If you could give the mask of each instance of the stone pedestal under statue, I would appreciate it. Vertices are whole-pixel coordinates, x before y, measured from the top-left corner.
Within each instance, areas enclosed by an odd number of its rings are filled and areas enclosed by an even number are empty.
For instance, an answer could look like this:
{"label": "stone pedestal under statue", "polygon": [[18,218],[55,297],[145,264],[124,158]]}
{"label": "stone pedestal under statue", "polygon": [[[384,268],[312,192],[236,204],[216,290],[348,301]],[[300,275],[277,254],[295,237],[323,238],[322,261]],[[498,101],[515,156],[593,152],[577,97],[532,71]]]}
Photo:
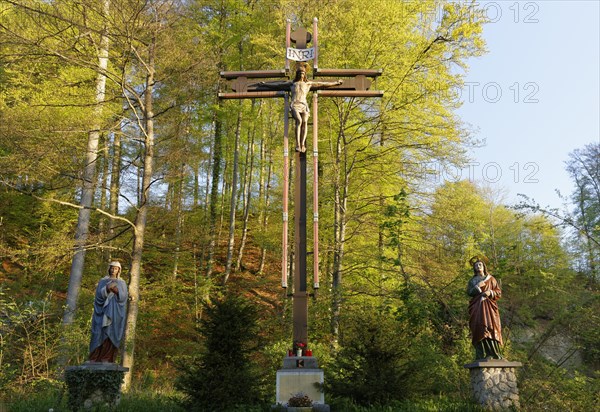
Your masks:
{"label": "stone pedestal under statue", "polygon": [[499,411],[508,410],[512,408],[520,410],[519,396],[517,382],[517,368],[521,367],[522,363],[503,360],[478,360],[464,366],[470,370],[470,378],[473,395],[476,402],[488,410]]}
{"label": "stone pedestal under statue", "polygon": [[324,376],[323,370],[318,368],[317,359],[311,356],[286,356],[283,361],[283,368],[277,371],[276,382],[276,401],[277,405],[287,406],[287,402],[291,397],[300,393],[307,395],[313,402],[312,411],[325,412],[330,412],[329,405],[325,404],[324,394],[323,390]]}
{"label": "stone pedestal under statue", "polygon": [[90,410],[98,408],[111,408],[115,407],[119,404],[121,396],[120,388],[123,381],[124,375],[129,369],[113,363],[86,363],[79,366],[71,366],[66,368],[65,373],[65,380],[68,391],[68,404],[70,409],[74,411],[83,410]]}

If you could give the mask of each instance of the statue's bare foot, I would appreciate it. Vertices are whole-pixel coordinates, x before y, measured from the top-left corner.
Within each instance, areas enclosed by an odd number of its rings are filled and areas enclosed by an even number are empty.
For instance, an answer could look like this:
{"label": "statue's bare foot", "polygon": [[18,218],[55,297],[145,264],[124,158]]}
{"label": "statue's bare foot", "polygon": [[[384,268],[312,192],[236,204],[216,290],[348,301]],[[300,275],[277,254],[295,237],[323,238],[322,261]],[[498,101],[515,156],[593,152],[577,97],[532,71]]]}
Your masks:
{"label": "statue's bare foot", "polygon": [[307,152],[306,151],[306,147],[304,146],[302,146],[301,151],[303,153]]}

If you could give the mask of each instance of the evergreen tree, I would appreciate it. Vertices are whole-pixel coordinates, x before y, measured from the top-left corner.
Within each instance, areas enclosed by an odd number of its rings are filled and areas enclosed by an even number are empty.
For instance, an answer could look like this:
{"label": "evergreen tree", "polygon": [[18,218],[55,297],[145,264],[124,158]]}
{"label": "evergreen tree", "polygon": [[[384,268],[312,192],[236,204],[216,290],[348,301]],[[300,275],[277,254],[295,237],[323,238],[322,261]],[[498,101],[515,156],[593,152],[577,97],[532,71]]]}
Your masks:
{"label": "evergreen tree", "polygon": [[204,348],[200,355],[189,362],[180,366],[180,375],[177,381],[177,387],[187,395],[187,406],[189,410],[212,411],[230,410],[236,406],[257,404],[261,399],[261,375],[251,356],[259,346],[256,339],[258,327],[256,309],[242,298],[229,293],[226,297],[205,306],[205,314],[200,323],[200,332],[204,339]]}

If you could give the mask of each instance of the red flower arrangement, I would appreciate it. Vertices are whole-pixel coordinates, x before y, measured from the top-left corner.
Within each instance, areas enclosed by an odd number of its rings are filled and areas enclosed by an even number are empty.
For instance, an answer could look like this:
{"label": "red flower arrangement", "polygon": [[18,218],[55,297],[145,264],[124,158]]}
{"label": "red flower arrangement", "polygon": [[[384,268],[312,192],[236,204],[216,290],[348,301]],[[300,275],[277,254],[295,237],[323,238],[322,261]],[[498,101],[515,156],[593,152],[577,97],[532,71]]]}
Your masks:
{"label": "red flower arrangement", "polygon": [[304,351],[307,346],[306,343],[298,341],[295,341],[293,347],[293,353],[299,355],[297,356],[302,356],[302,352]]}

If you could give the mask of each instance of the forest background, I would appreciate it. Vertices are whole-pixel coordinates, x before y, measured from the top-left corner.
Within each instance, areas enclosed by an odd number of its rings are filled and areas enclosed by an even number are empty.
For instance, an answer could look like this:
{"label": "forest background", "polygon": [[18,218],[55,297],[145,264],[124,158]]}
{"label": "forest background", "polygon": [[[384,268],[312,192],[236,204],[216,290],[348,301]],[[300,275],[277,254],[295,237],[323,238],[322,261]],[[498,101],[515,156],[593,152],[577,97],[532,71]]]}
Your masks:
{"label": "forest background", "polygon": [[[494,192],[466,180],[437,184],[435,165],[465,167],[470,149],[478,144],[456,113],[468,59],[486,53],[481,33],[486,17],[474,2],[372,0],[366,8],[361,1],[265,0],[101,0],[78,1],[2,0],[0,4],[0,311],[0,386],[6,403],[61,387],[61,367],[86,361],[94,287],[112,259],[121,261],[131,294],[122,363],[133,371],[125,377],[127,391],[171,395],[180,366],[207,348],[202,328],[213,304],[242,295],[258,312],[259,333],[246,337],[264,381],[264,400],[274,398],[275,372],[291,343],[291,302],[280,288],[283,112],[281,100],[218,102],[219,71],[283,68],[285,20],[309,28],[315,15],[320,21],[320,67],[384,69],[374,88],[386,91],[383,99],[321,99],[319,122],[319,207],[321,264],[319,297],[310,302],[309,344],[326,371],[330,399],[368,405],[418,399],[464,401],[469,398],[468,373],[461,367],[473,358],[467,322],[465,286],[472,273],[467,261],[474,255],[486,256],[492,273],[502,282],[504,296],[500,303],[508,359],[525,363],[520,375],[521,403],[529,410],[591,410],[600,393],[600,306],[597,287],[600,258],[600,144],[594,143],[572,152],[566,167],[574,183],[570,206],[564,210],[542,209],[530,200],[513,209],[499,203]],[[391,375],[369,367],[373,353],[385,357]]]}

